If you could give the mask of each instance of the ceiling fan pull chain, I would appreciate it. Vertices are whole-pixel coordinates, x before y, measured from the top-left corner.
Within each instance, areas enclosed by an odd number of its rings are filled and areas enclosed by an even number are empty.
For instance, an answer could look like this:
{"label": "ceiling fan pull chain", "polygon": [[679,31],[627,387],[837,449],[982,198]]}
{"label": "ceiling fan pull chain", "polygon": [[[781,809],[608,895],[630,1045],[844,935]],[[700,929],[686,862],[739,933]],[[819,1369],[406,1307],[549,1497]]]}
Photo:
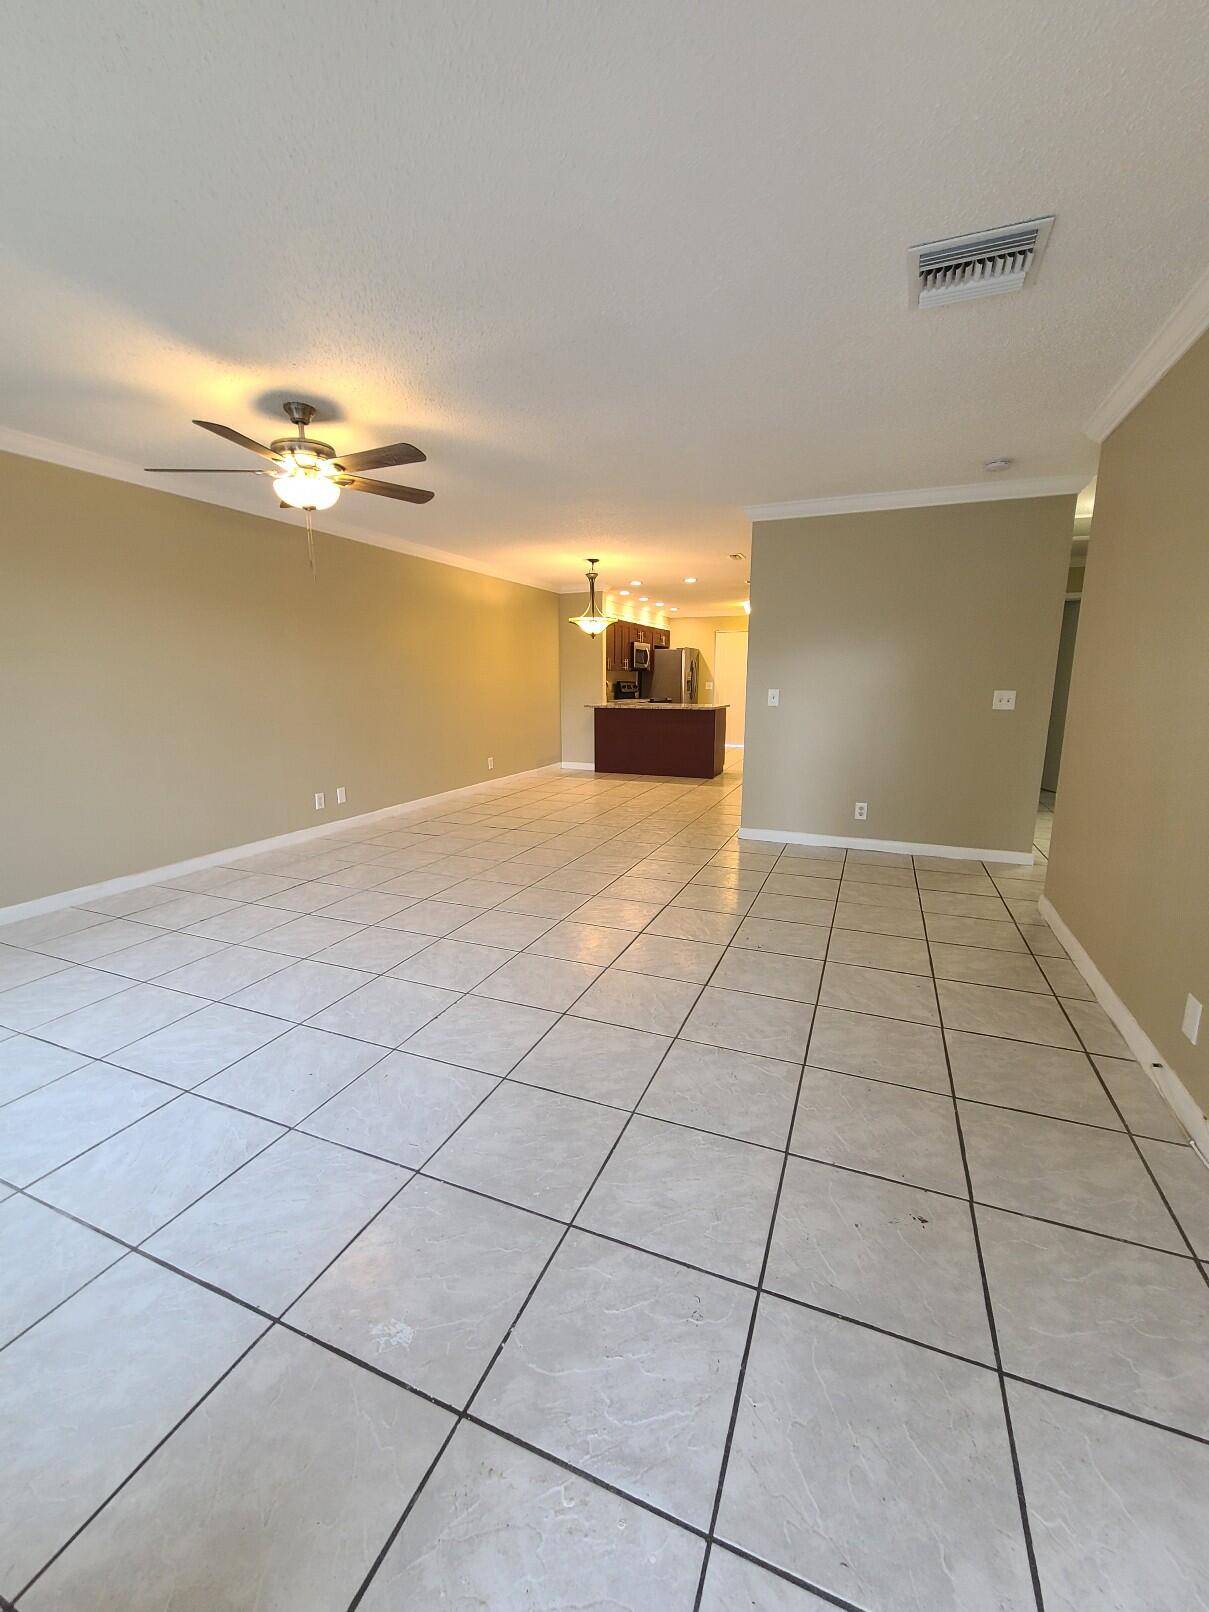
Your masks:
{"label": "ceiling fan pull chain", "polygon": [[317,582],[317,575],[312,518],[310,510],[305,510],[309,563],[313,581]]}

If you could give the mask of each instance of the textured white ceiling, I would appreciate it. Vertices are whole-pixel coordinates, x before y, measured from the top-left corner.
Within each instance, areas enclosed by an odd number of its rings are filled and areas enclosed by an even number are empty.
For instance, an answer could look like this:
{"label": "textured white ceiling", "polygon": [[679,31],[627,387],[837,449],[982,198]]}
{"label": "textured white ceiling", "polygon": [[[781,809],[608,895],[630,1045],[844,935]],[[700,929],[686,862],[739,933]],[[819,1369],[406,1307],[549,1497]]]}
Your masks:
{"label": "textured white ceiling", "polygon": [[[331,403],[340,415],[323,433],[345,450],[403,437],[422,446],[431,463],[393,476],[437,490],[424,509],[345,495],[336,511],[344,530],[463,555],[500,572],[570,590],[594,553],[609,584],[636,576],[682,610],[734,605],[743,595],[746,504],[980,480],[983,459],[1005,453],[1022,479],[1093,470],[1082,422],[1209,261],[1209,10],[1202,0],[1014,0],[1014,4],[884,0],[409,0],[344,6],[260,0],[39,0],[7,34],[0,66],[4,112],[0,425],[132,463],[235,464],[241,456],[188,424],[198,414],[267,438],[285,427],[275,403],[291,394]],[[907,308],[905,256],[909,243],[1053,211],[1058,219],[1035,290],[922,314]],[[212,480],[204,495],[272,510],[265,482]],[[202,482],[164,483],[197,496]]]}

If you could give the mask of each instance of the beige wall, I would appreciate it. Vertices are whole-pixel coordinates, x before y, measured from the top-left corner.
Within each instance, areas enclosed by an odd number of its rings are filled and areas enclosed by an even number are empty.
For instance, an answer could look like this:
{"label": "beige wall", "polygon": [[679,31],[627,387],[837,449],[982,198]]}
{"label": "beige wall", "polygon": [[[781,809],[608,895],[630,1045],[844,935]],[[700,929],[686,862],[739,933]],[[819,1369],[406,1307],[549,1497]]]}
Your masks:
{"label": "beige wall", "polygon": [[1209,1005],[1209,528],[1206,516],[1206,446],[1209,441],[1209,335],[1198,343],[1109,437],[1101,452],[1094,523],[1083,596],[1046,893],[1086,951],[1199,1104],[1209,1110],[1209,1014],[1195,1048],[1180,1033],[1186,993]]}
{"label": "beige wall", "polygon": [[559,622],[559,687],[561,722],[561,756],[564,763],[592,764],[594,760],[594,734],[593,713],[586,707],[605,698],[605,635],[590,638],[568,618],[584,611],[585,595],[581,590],[575,594],[558,596]]}
{"label": "beige wall", "polygon": [[[0,748],[5,770],[0,800],[0,906],[146,869],[483,780],[492,754],[496,777],[558,760],[557,596],[364,544],[317,533],[317,581],[309,573],[303,527],[0,453]],[[347,807],[334,808],[336,786],[348,789]],[[317,815],[312,796],[323,789],[328,810]]]}
{"label": "beige wall", "polygon": [[[1009,851],[1026,851],[1031,847],[1075,505],[1072,497],[993,502],[759,523],[754,527],[743,823],[745,827]],[[1015,712],[992,711],[992,693],[1000,687],[1018,691]],[[868,822],[854,822],[854,802],[868,801]],[[767,706],[767,689],[780,689],[780,707]]]}
{"label": "beige wall", "polygon": [[704,685],[715,682],[714,663],[714,638],[717,631],[747,631],[749,618],[744,614],[734,616],[708,617],[670,617],[669,622],[672,648],[695,647],[701,652],[698,699],[709,704],[714,698],[714,692]]}

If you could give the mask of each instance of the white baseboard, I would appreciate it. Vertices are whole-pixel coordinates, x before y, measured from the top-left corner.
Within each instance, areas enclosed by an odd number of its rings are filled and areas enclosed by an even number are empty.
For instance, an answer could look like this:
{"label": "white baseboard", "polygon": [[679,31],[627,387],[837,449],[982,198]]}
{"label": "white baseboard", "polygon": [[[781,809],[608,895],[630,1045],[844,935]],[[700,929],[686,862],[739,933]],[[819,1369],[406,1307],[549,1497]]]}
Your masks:
{"label": "white baseboard", "polygon": [[199,870],[340,833],[354,826],[400,817],[434,805],[481,792],[496,782],[542,776],[562,769],[558,762],[465,786],[331,822],[208,853],[160,867],[121,876],[0,908],[0,925],[77,905],[93,899],[165,881]]}
{"label": "white baseboard", "polygon": [[1178,1121],[1189,1134],[1194,1148],[1205,1163],[1209,1166],[1209,1120],[1174,1070],[1164,1060],[1156,1047],[1045,895],[1038,899],[1039,910],[1092,990],[1097,1000],[1112,1021],[1138,1062],[1147,1073]]}
{"label": "white baseboard", "polygon": [[739,827],[738,834],[739,839],[875,851],[879,851],[1017,864],[1031,864],[1034,860],[1032,852],[1012,851],[856,837],[825,835],[793,831]]}
{"label": "white baseboard", "polygon": [[594,762],[570,761],[564,760],[556,764],[554,770],[575,770],[594,771],[595,767]]}

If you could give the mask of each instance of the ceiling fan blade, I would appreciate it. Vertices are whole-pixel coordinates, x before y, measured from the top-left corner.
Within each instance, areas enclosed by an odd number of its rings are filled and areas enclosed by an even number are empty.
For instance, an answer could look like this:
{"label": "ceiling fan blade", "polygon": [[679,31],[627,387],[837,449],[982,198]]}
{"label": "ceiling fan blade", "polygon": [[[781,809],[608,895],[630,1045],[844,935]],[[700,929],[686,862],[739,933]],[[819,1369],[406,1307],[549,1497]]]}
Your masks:
{"label": "ceiling fan blade", "polygon": [[194,419],[193,423],[233,443],[257,454],[275,461],[281,457],[270,448],[253,440],[232,428],[216,423]]}
{"label": "ceiling fan blade", "polygon": [[338,484],[347,489],[370,493],[415,503],[426,503],[436,495],[430,491],[353,476],[337,477]]}
{"label": "ceiling fan blade", "polygon": [[397,443],[348,455],[337,455],[337,462],[351,473],[426,461],[426,455],[414,446],[406,443]]}
{"label": "ceiling fan blade", "polygon": [[203,474],[236,474],[269,475],[274,473],[269,471],[256,469],[217,467],[144,467],[144,473]]}

